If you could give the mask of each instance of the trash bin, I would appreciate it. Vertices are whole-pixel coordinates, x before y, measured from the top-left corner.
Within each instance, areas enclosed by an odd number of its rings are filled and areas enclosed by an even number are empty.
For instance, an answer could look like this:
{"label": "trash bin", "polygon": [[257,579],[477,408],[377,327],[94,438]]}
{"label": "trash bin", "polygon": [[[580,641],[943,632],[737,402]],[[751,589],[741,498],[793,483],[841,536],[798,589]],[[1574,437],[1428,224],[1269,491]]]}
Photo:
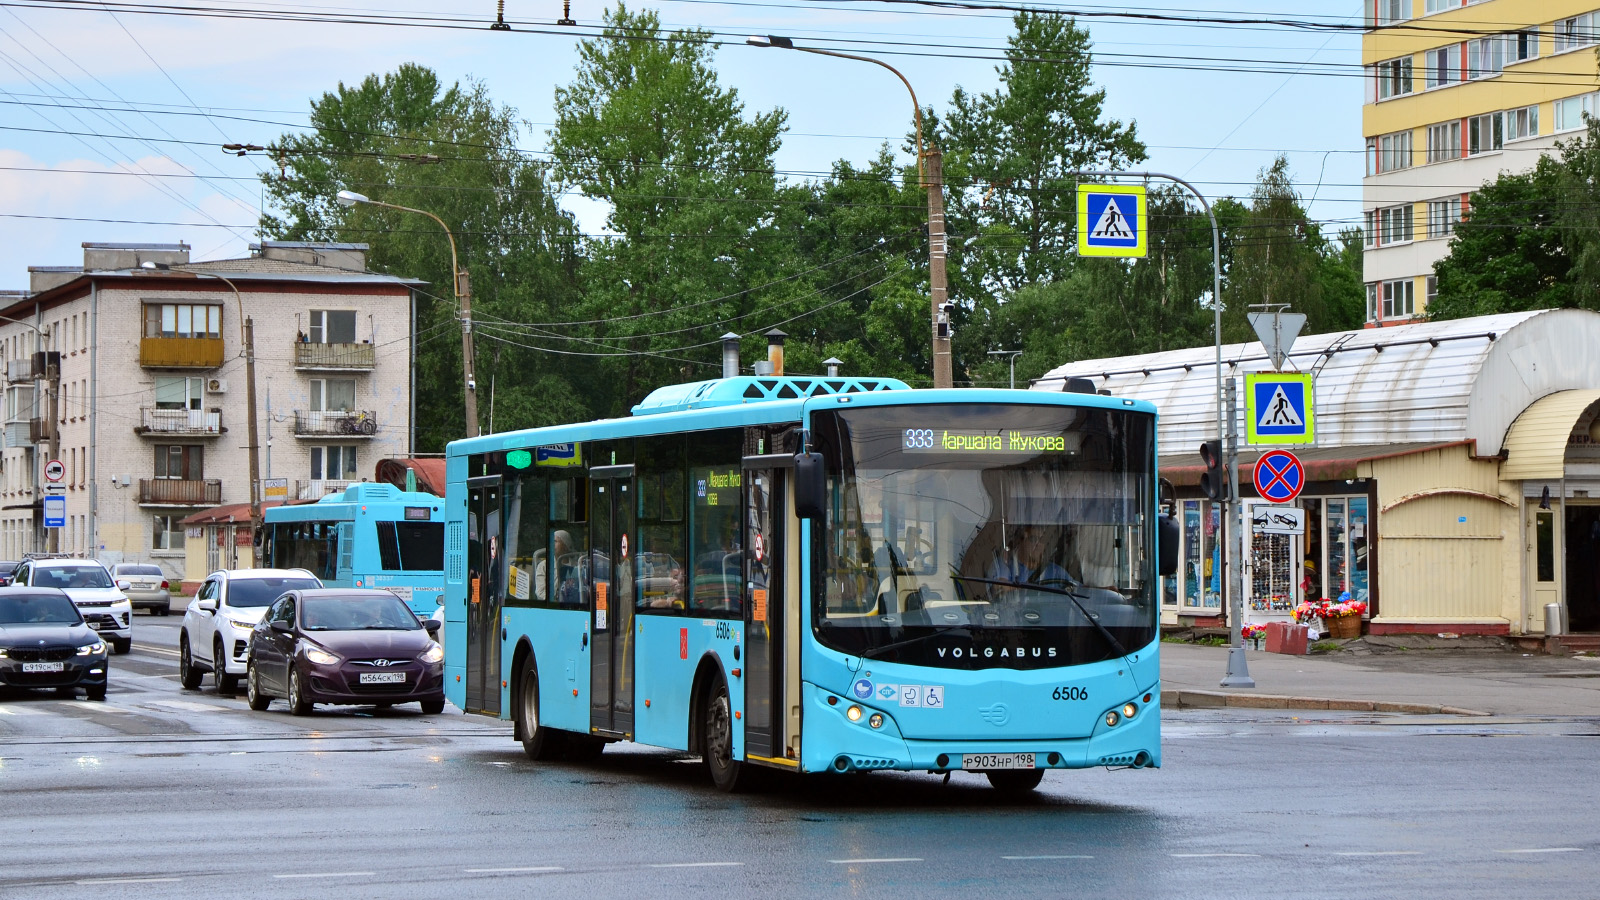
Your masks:
{"label": "trash bin", "polygon": [[1564,633],[1561,607],[1559,603],[1553,602],[1544,605],[1544,635],[1549,636],[1558,636]]}

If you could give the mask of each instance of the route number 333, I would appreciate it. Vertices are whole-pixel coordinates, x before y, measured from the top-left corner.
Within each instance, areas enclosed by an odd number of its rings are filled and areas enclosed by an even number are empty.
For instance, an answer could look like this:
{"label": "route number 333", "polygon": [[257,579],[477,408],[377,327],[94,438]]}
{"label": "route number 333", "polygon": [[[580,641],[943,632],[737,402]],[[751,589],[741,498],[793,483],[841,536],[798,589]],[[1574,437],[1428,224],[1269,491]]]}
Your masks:
{"label": "route number 333", "polygon": [[1088,693],[1086,688],[1080,687],[1055,687],[1052,692],[1052,699],[1059,701],[1084,701],[1088,700]]}

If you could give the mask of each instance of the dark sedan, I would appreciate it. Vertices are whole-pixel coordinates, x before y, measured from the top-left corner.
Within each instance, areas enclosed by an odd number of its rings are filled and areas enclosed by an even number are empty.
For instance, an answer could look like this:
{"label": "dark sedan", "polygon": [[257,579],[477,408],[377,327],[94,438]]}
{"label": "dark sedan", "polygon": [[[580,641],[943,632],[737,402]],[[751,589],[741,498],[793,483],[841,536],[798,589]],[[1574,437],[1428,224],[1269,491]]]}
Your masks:
{"label": "dark sedan", "polygon": [[90,700],[104,700],[107,694],[107,645],[85,622],[72,600],[60,589],[7,587],[0,589],[0,685],[29,688],[52,687],[64,695],[72,695],[82,686]]}
{"label": "dark sedan", "polygon": [[266,710],[274,698],[285,698],[293,715],[307,715],[315,704],[392,706],[397,703],[419,702],[424,713],[439,713],[444,707],[443,650],[433,638],[438,623],[422,623],[395,594],[381,590],[321,589],[290,591],[274,602],[252,633],[247,656],[247,697],[252,710]]}

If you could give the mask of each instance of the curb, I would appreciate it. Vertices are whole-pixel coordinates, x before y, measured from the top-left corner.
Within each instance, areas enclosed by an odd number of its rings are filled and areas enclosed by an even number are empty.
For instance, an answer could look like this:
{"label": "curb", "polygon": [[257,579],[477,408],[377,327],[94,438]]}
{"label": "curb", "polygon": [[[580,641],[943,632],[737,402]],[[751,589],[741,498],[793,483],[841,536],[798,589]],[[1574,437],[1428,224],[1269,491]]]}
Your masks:
{"label": "curb", "polygon": [[1162,690],[1161,707],[1172,709],[1200,709],[1233,708],[1323,710],[1382,712],[1428,715],[1448,715],[1486,717],[1493,713],[1450,706],[1399,702],[1319,698],[1282,695],[1230,693],[1218,691]]}

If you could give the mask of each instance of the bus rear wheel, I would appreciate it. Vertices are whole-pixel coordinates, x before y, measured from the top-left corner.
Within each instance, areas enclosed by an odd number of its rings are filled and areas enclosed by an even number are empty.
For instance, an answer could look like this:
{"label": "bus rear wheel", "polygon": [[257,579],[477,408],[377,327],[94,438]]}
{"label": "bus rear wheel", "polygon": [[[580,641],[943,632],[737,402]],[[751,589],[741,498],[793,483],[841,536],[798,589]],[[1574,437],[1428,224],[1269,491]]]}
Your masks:
{"label": "bus rear wheel", "polygon": [[726,684],[720,677],[711,685],[701,716],[701,734],[700,747],[704,763],[714,785],[721,791],[732,792],[739,790],[742,782],[741,762],[732,758],[732,713]]}
{"label": "bus rear wheel", "polygon": [[523,668],[516,714],[516,726],[526,755],[533,760],[546,761],[558,758],[562,755],[564,740],[563,735],[541,724],[539,713],[539,701],[538,680],[535,668],[531,660]]}
{"label": "bus rear wheel", "polygon": [[1018,794],[1030,792],[1038,787],[1044,775],[1044,769],[1035,768],[1031,770],[988,771],[986,776],[995,790],[1006,793]]}

